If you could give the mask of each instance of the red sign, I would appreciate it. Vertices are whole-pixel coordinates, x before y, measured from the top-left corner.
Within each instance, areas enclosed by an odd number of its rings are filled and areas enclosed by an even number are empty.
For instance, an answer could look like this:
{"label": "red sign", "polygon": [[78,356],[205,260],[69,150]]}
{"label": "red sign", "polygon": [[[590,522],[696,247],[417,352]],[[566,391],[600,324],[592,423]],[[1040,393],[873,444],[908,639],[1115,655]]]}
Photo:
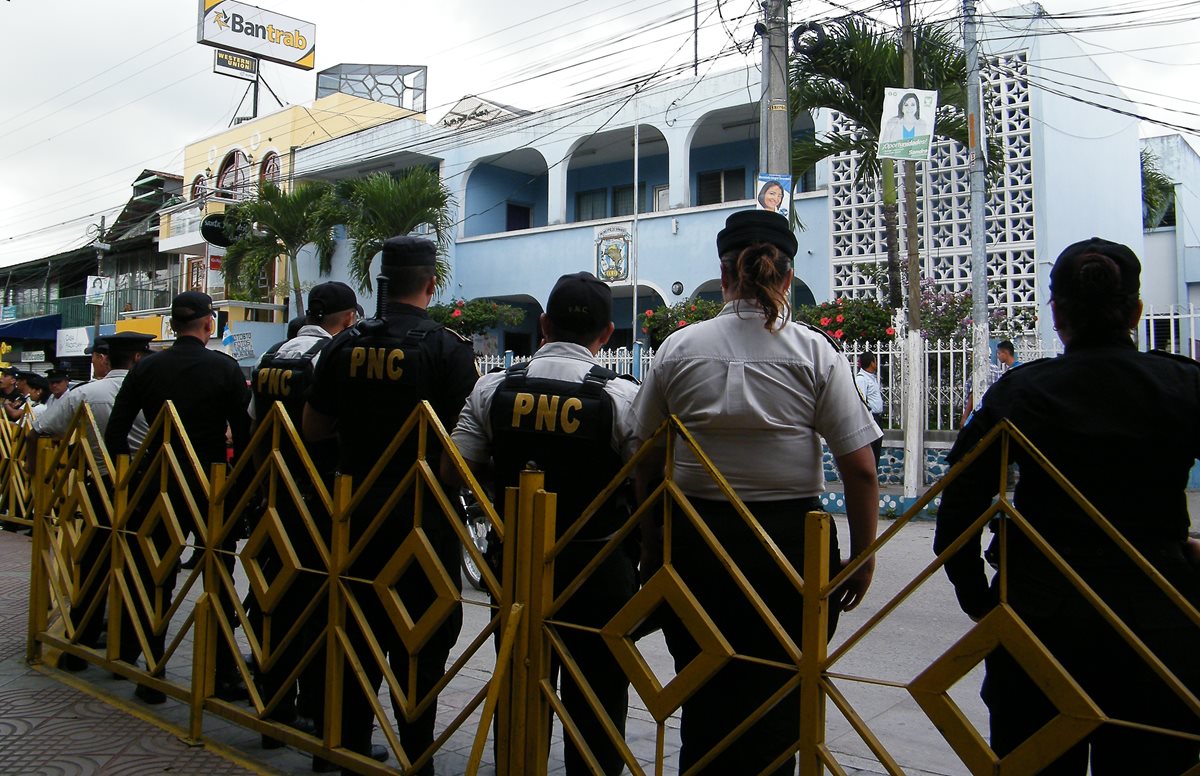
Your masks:
{"label": "red sign", "polygon": [[222,266],[223,256],[218,254],[213,254],[209,256],[209,269],[215,271],[221,270]]}

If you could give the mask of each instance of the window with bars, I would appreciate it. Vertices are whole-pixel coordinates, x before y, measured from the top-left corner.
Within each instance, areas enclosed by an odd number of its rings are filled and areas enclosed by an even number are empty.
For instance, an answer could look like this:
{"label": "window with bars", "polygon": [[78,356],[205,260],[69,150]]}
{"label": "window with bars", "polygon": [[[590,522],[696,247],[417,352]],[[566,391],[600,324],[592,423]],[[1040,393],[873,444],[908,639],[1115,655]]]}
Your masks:
{"label": "window with bars", "polygon": [[[613,191],[613,216],[619,216],[633,215],[634,211],[633,185],[628,185],[615,187]],[[643,203],[638,212],[645,212],[644,202],[645,198],[645,183],[638,186],[638,202]]]}
{"label": "window with bars", "polygon": [[719,171],[700,172],[697,176],[697,205],[707,205],[744,199],[746,198],[745,180],[746,176],[744,167]]}
{"label": "window with bars", "polygon": [[599,189],[576,193],[576,221],[582,221],[607,218],[607,189]]}

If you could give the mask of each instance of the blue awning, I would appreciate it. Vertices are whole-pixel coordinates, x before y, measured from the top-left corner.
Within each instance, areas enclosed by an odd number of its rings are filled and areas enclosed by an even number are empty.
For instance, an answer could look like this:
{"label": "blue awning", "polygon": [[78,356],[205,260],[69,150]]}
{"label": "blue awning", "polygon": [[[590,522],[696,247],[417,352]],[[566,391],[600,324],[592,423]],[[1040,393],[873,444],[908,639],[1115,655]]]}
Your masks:
{"label": "blue awning", "polygon": [[0,325],[0,340],[38,340],[55,341],[62,322],[62,314],[53,314],[28,318]]}

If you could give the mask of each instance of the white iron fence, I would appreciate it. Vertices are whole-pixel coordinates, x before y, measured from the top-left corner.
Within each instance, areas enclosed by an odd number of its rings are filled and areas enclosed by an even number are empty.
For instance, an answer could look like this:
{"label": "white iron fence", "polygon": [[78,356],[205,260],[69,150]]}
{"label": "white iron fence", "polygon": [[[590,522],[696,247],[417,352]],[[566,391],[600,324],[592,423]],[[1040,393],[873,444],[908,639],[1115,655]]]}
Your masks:
{"label": "white iron fence", "polygon": [[[925,340],[923,356],[926,366],[925,404],[926,429],[932,431],[953,431],[958,429],[969,388],[971,364],[971,344],[969,339]],[[1167,308],[1147,308],[1134,334],[1139,349],[1145,351],[1155,349],[1196,358],[1200,357],[1200,310],[1192,306],[1176,306]],[[879,365],[878,373],[885,410],[885,428],[899,429],[904,427],[902,378],[905,343],[901,338],[874,342],[847,343],[843,352],[855,370],[859,356],[867,350],[876,354]],[[639,347],[600,351],[597,357],[602,364],[620,374],[631,374],[640,379],[650,368],[655,351]],[[1063,346],[1057,339],[1047,342],[1031,336],[1014,340],[1017,361],[1021,363],[1062,354]],[[481,374],[529,358],[510,353],[477,357],[476,362]]]}

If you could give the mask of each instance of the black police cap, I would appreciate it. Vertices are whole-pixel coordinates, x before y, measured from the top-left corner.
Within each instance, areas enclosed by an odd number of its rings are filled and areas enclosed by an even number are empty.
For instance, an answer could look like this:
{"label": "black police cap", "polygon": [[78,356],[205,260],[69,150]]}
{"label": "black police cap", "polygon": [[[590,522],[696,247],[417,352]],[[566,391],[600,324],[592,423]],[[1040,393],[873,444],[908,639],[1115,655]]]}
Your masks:
{"label": "black police cap", "polygon": [[49,390],[49,380],[45,377],[39,374],[30,372],[26,376],[26,382],[29,388],[33,389],[36,388],[43,390]]}
{"label": "black police cap", "polygon": [[154,335],[127,331],[104,336],[98,339],[103,343],[106,352],[132,353],[149,351],[149,343],[157,338]]}
{"label": "black police cap", "polygon": [[55,382],[69,380],[70,374],[68,367],[64,364],[60,364],[57,366],[49,370],[46,375],[48,382]]}
{"label": "black police cap", "polygon": [[328,281],[315,286],[309,291],[308,306],[308,314],[318,320],[325,315],[352,310],[358,307],[356,295],[352,289],[347,284],[337,281]]}
{"label": "black police cap", "polygon": [[589,272],[582,271],[561,276],[556,283],[548,299],[546,310],[548,316],[555,326],[568,331],[583,333],[598,330],[611,322],[612,296],[611,288]]}
{"label": "black police cap", "polygon": [[175,296],[172,301],[171,312],[171,317],[175,322],[184,323],[214,315],[211,296],[197,291],[186,291]]}
{"label": "black police cap", "polygon": [[719,232],[716,242],[719,257],[731,251],[739,250],[753,243],[768,243],[775,246],[790,258],[794,258],[798,249],[798,241],[786,217],[774,212],[763,210],[742,210],[734,213],[728,217],[725,228]]}
{"label": "black police cap", "polygon": [[381,266],[384,273],[389,269],[424,266],[434,267],[436,263],[437,248],[435,243],[427,239],[408,236],[396,236],[385,241],[382,250]]}

